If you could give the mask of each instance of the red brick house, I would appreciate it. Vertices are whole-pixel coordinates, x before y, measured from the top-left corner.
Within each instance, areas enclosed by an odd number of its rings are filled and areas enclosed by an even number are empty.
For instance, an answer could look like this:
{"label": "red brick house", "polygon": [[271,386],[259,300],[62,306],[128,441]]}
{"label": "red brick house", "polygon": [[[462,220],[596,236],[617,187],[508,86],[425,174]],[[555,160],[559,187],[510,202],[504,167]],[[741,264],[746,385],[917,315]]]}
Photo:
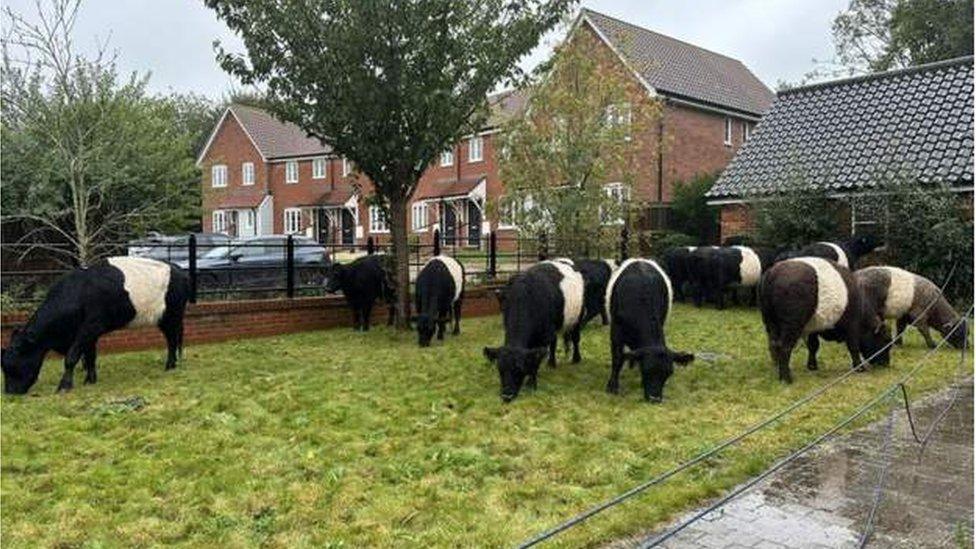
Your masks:
{"label": "red brick house", "polygon": [[[608,192],[666,208],[674,184],[702,173],[716,173],[724,168],[774,98],[772,92],[739,61],[584,8],[571,29],[568,40],[588,40],[595,54],[633,77],[635,91],[662,102],[664,116],[651,135],[634,136],[647,151],[647,160],[633,177],[633,188],[621,189],[612,180],[607,182]],[[371,193],[370,185],[348,163],[294,125],[278,121],[259,109],[235,105],[227,108],[197,161],[203,172],[203,226],[206,231],[225,232],[234,236],[301,232],[328,243],[362,243],[369,235],[383,241],[389,230],[378,208],[366,206],[365,197]],[[413,197],[409,219],[411,233],[426,241],[436,228],[447,241],[469,246],[481,246],[482,236],[493,229],[509,235],[516,228],[486,217],[486,205],[503,196],[505,190],[498,174],[495,151],[499,129],[506,118],[520,112],[525,100],[519,93],[505,92],[488,97],[491,114],[484,128],[444,152],[424,174]],[[663,228],[668,216],[650,216],[652,228]],[[656,146],[663,139],[667,146]]]}

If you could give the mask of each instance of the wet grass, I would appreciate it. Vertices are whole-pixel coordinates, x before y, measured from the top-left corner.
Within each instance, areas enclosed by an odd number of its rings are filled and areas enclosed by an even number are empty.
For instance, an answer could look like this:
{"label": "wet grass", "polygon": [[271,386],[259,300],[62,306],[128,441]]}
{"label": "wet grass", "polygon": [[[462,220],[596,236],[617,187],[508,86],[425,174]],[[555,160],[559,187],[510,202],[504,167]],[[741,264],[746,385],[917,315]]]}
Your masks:
{"label": "wet grass", "polygon": [[[678,306],[668,326],[673,348],[711,354],[672,376],[662,406],[641,402],[637,371],[624,371],[621,397],[603,392],[608,372],[608,329],[594,326],[584,333],[583,363],[540,372],[540,389],[504,406],[499,399],[497,373],[481,356],[481,347],[501,341],[499,318],[465,320],[461,337],[420,350],[413,335],[378,329],[365,336],[343,329],[188,348],[180,369],[164,373],[160,351],[103,356],[97,386],[78,385],[71,395],[54,395],[61,366],[51,361],[29,397],[3,397],[0,498],[4,547],[102,547],[164,544],[291,547],[434,546],[509,546],[706,449],[844,372],[848,360],[841,344],[823,344],[821,371],[803,369],[804,351],[794,357],[795,384],[780,385],[767,358],[765,337],[757,311],[742,309],[721,312]],[[744,480],[835,422],[909,369],[926,350],[914,332],[895,354],[892,367],[861,374],[735,448],[558,538],[559,546],[592,545],[646,529]],[[911,386],[913,397],[946,385],[954,375],[959,353],[945,350],[938,353]]]}

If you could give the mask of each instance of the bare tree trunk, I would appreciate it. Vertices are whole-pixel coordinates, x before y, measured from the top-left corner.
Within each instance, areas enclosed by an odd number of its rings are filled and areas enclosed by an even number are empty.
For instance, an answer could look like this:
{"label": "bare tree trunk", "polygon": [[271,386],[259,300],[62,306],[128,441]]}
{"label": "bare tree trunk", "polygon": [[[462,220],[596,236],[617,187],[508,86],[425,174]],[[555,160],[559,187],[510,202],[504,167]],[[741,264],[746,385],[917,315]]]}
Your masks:
{"label": "bare tree trunk", "polygon": [[407,201],[403,198],[399,198],[390,202],[389,207],[390,211],[391,235],[394,256],[396,261],[397,299],[397,316],[396,325],[398,329],[408,329],[410,310],[409,250],[406,209]]}

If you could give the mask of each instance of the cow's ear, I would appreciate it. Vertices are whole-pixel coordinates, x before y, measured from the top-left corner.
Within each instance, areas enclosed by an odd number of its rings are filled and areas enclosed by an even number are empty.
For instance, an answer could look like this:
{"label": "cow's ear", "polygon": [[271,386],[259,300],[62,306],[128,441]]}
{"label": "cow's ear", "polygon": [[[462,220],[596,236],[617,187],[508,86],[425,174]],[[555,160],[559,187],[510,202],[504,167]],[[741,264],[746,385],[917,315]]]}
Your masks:
{"label": "cow's ear", "polygon": [[500,289],[497,289],[493,291],[495,295],[497,300],[498,300],[499,304],[503,304],[505,298],[504,291]]}
{"label": "cow's ear", "polygon": [[493,362],[497,360],[499,351],[499,348],[483,347],[483,354],[486,359]]}
{"label": "cow's ear", "polygon": [[670,353],[673,361],[677,364],[682,365],[686,365],[694,361],[694,354],[690,353],[679,352],[675,352],[671,351]]}

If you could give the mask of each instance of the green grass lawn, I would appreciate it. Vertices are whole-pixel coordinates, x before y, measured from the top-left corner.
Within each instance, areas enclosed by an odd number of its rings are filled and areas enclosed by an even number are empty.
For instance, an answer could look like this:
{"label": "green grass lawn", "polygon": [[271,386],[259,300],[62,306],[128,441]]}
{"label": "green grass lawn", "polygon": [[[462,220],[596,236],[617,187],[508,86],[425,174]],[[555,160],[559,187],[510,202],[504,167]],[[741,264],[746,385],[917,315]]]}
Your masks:
{"label": "green grass lawn", "polygon": [[[365,336],[346,329],[190,347],[179,369],[164,373],[162,351],[102,356],[99,384],[82,386],[80,371],[73,394],[54,394],[61,364],[49,361],[31,396],[2,399],[2,531],[4,547],[104,547],[178,543],[194,546],[358,547],[367,546],[509,546],[662,471],[753,423],[842,373],[849,363],[842,344],[826,343],[821,348],[822,370],[806,372],[804,350],[794,356],[794,385],[780,385],[767,356],[765,335],[756,310],[697,310],[679,304],[670,319],[669,336],[673,349],[718,353],[717,360],[698,360],[670,378],[662,406],[642,403],[638,372],[625,370],[621,397],[604,393],[609,368],[608,329],[587,328],[582,345],[583,363],[540,372],[539,391],[524,393],[510,405],[500,403],[497,371],[481,357],[482,346],[502,341],[499,318],[465,320],[462,335],[427,349],[417,348],[414,335],[379,328]],[[913,332],[893,356],[893,367],[861,374],[744,443],[557,538],[557,546],[593,545],[647,529],[744,480],[844,416],[904,372],[925,352],[920,338]],[[954,375],[959,353],[943,350],[910,386],[913,397],[946,385]]]}

